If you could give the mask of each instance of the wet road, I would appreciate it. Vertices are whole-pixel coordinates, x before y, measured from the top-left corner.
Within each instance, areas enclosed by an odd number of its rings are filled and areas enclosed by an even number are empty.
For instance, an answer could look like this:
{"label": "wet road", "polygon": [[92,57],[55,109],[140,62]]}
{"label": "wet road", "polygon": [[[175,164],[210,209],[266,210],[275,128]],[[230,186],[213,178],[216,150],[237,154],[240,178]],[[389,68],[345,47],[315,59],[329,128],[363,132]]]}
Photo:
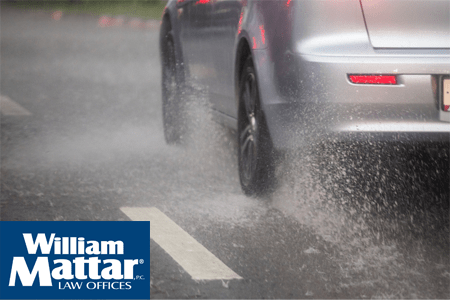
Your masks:
{"label": "wet road", "polygon": [[[448,188],[448,146],[432,145],[431,152],[420,146],[350,145],[318,146],[313,152],[306,149],[288,155],[278,168],[278,190],[266,199],[247,198],[240,191],[233,133],[212,122],[202,92],[191,96],[193,103],[190,113],[191,134],[184,147],[165,146],[162,130],[158,30],[123,27],[101,28],[97,26],[98,18],[87,15],[64,15],[59,22],[52,20],[49,12],[30,12],[1,7],[1,85],[2,105],[1,128],[1,220],[122,220],[131,220],[122,208],[157,208],[241,278],[237,279],[195,280],[159,243],[151,240],[151,298],[450,298]],[[9,103],[20,104],[21,110],[15,116]]]}

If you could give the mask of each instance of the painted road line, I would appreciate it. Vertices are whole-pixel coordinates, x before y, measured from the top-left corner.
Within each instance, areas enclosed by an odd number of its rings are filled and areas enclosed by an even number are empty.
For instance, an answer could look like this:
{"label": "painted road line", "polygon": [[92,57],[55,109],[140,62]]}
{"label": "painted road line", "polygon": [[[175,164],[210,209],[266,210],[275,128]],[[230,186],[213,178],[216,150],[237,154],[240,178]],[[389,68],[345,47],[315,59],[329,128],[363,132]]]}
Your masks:
{"label": "painted road line", "polygon": [[27,116],[31,115],[31,113],[20,105],[9,98],[8,96],[0,95],[0,110],[2,115],[17,116]]}
{"label": "painted road line", "polygon": [[150,237],[157,243],[195,280],[220,280],[243,279],[215,256],[157,208],[140,208],[122,207],[121,209],[132,221],[150,221]]}

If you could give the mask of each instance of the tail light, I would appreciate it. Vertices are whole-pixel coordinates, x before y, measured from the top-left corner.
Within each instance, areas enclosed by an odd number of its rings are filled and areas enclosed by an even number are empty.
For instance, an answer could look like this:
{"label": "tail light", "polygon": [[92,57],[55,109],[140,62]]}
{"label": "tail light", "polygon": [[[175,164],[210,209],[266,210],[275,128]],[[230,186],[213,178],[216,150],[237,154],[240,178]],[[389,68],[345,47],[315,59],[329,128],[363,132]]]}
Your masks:
{"label": "tail light", "polygon": [[397,83],[397,79],[395,75],[349,75],[349,79],[352,83],[357,84],[375,84],[392,85],[396,85]]}

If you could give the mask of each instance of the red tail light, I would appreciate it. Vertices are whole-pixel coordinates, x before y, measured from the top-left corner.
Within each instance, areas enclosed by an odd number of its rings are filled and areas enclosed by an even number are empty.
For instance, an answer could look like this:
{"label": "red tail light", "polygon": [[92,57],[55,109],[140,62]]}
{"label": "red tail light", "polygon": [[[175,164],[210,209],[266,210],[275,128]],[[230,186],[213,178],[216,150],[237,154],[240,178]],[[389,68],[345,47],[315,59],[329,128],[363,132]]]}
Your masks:
{"label": "red tail light", "polygon": [[207,4],[212,0],[198,0],[195,4],[195,5],[202,4]]}
{"label": "red tail light", "polygon": [[378,84],[393,85],[397,84],[397,80],[395,75],[349,75],[349,78],[352,83],[359,84]]}

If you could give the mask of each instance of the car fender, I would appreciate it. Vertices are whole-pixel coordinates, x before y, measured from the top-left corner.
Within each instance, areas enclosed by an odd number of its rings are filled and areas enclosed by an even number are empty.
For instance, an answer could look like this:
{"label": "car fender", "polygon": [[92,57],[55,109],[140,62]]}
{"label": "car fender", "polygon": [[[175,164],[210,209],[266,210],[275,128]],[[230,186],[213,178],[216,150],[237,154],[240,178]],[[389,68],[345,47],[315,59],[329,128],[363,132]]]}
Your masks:
{"label": "car fender", "polygon": [[[253,56],[255,71],[257,76],[259,79],[259,74],[263,74],[267,73],[267,70],[260,70],[261,60],[254,59],[261,56],[254,53],[267,50],[267,42],[265,28],[265,19],[267,16],[264,12],[264,7],[263,2],[271,2],[269,1],[264,1],[244,0],[242,3],[242,9],[239,21],[234,54],[235,68],[234,67],[235,89],[235,95],[236,107],[238,107],[240,77],[245,59],[249,54]],[[248,45],[248,50],[246,45]]]}
{"label": "car fender", "polygon": [[270,103],[283,101],[276,92],[277,90],[274,83],[280,81],[276,78],[275,65],[280,59],[274,59],[274,56],[287,55],[289,58],[290,39],[293,8],[290,0],[282,0],[264,1],[250,0],[243,2],[241,17],[239,23],[238,33],[236,41],[235,62],[235,75],[236,101],[238,101],[239,77],[241,71],[238,66],[241,66],[242,44],[246,42],[248,43],[254,62],[255,71],[259,82],[260,96],[262,105]]}

